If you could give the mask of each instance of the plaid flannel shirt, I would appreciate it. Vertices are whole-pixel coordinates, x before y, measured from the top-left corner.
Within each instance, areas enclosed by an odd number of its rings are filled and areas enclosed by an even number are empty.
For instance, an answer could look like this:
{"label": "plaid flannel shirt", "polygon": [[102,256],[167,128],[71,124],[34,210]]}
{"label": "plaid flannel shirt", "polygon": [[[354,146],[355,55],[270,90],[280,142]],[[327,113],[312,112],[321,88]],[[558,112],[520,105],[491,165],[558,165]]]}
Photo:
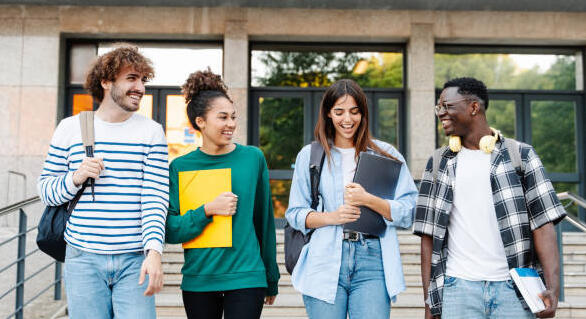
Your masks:
{"label": "plaid flannel shirt", "polygon": [[[490,178],[497,221],[502,239],[509,268],[522,267],[542,268],[534,252],[532,231],[550,222],[557,223],[565,217],[566,213],[557,196],[540,160],[532,146],[518,142],[522,161],[520,170],[524,172],[522,177],[516,172],[504,143],[501,135],[491,156]],[[421,181],[413,228],[413,233],[419,236],[426,235],[432,237],[433,243],[431,263],[431,273],[427,299],[432,315],[441,316],[444,279],[447,257],[447,230],[454,197],[453,192],[457,160],[457,154],[446,148],[442,154],[435,183],[433,181],[433,159],[429,159]]]}

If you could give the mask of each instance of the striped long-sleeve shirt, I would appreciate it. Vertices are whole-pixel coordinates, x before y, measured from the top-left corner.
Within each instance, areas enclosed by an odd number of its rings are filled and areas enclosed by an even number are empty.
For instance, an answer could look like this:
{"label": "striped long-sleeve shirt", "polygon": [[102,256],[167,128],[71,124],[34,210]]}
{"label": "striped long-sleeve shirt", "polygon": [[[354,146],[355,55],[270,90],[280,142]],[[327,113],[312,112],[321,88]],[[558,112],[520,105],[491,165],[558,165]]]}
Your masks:
{"label": "striped long-sleeve shirt", "polygon": [[[93,200],[90,187],[86,188],[70,218],[65,233],[65,239],[68,244],[83,250],[100,254],[114,254],[153,249],[162,253],[163,247],[166,215],[168,206],[168,154],[165,136],[161,126],[157,123],[138,114],[133,114],[128,120],[118,123],[103,122],[96,116],[94,120],[95,141],[94,156],[103,158],[105,168],[95,182],[95,200]],[[86,155],[81,139],[79,116],[72,116],[61,121],[54,133],[45,163],[37,185],[39,195],[45,204],[53,206],[60,205],[72,199],[81,187],[75,186],[72,177]]]}

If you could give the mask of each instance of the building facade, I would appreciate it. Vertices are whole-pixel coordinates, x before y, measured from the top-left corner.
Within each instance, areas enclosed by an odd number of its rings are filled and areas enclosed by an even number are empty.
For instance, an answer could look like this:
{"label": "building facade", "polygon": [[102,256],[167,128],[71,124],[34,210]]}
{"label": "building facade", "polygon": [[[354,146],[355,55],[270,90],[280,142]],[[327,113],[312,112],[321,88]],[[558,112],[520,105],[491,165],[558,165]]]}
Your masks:
{"label": "building facade", "polygon": [[[283,211],[286,206],[294,156],[300,146],[311,141],[313,124],[324,87],[338,77],[354,76],[365,89],[372,107],[371,118],[375,135],[396,145],[405,154],[414,177],[419,178],[431,153],[442,142],[433,108],[442,77],[473,75],[489,83],[493,118],[508,135],[535,145],[558,188],[585,195],[585,136],[584,54],[586,46],[586,13],[583,8],[547,7],[544,1],[537,1],[535,11],[506,7],[484,8],[481,1],[471,1],[463,8],[420,6],[390,7],[370,1],[364,9],[328,1],[318,1],[311,6],[295,0],[290,8],[261,3],[236,5],[232,2],[189,6],[181,1],[171,1],[169,6],[146,5],[108,6],[106,1],[85,1],[94,5],[70,5],[65,1],[39,1],[42,5],[32,4],[0,4],[0,207],[36,195],[35,185],[54,129],[60,119],[84,109],[91,109],[95,104],[82,90],[83,73],[92,59],[118,41],[129,41],[145,48],[156,65],[157,76],[165,78],[149,84],[141,112],[165,125],[172,153],[176,155],[191,150],[198,137],[184,122],[184,105],[178,87],[189,73],[208,66],[223,74],[238,113],[237,143],[260,145],[268,159],[276,210]],[[497,68],[509,65],[513,56],[524,62],[534,57],[537,64],[524,71],[518,68],[507,73]],[[480,66],[493,65],[489,79],[484,79]],[[170,68],[181,69],[180,74],[167,74]],[[303,64],[305,69],[297,73],[290,71]],[[320,67],[332,70],[322,75]],[[164,63],[175,60],[171,67]]]}

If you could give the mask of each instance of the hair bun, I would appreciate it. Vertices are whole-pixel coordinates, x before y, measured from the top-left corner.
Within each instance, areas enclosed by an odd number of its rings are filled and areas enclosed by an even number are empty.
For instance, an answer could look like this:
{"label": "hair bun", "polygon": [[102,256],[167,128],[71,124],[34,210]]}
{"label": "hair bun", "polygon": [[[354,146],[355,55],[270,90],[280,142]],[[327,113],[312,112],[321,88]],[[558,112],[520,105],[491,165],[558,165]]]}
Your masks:
{"label": "hair bun", "polygon": [[190,74],[184,85],[182,87],[182,91],[185,97],[186,103],[189,103],[193,98],[199,94],[204,91],[217,91],[221,92],[227,96],[227,88],[222,80],[220,75],[214,74],[209,67],[204,71],[198,71]]}

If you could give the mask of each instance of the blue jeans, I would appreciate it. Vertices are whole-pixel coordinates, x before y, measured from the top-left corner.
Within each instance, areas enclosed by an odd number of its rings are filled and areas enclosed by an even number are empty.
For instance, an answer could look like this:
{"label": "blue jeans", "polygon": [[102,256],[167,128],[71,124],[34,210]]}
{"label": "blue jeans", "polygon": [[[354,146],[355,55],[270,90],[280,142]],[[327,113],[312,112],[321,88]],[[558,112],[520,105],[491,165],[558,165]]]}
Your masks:
{"label": "blue jeans", "polygon": [[453,319],[461,318],[466,319],[484,318],[488,319],[513,318],[517,319],[532,318],[536,318],[529,310],[525,310],[515,292],[513,285],[512,280],[500,281],[470,281],[454,277],[446,276],[444,283],[442,310],[442,318]]}
{"label": "blue jeans", "polygon": [[341,265],[335,301],[334,305],[306,295],[302,296],[308,316],[313,319],[346,319],[348,314],[349,318],[388,319],[390,315],[390,299],[386,290],[380,243],[378,239],[368,239],[360,241],[352,242],[343,240]]}
{"label": "blue jeans", "polygon": [[68,245],[66,249],[66,256],[64,270],[64,277],[67,296],[69,319],[103,319],[120,318],[156,319],[154,296],[147,297],[143,295],[148,285],[148,276],[142,286],[138,284],[141,266],[144,259],[143,252],[138,252],[110,255],[104,255],[86,252]]}

